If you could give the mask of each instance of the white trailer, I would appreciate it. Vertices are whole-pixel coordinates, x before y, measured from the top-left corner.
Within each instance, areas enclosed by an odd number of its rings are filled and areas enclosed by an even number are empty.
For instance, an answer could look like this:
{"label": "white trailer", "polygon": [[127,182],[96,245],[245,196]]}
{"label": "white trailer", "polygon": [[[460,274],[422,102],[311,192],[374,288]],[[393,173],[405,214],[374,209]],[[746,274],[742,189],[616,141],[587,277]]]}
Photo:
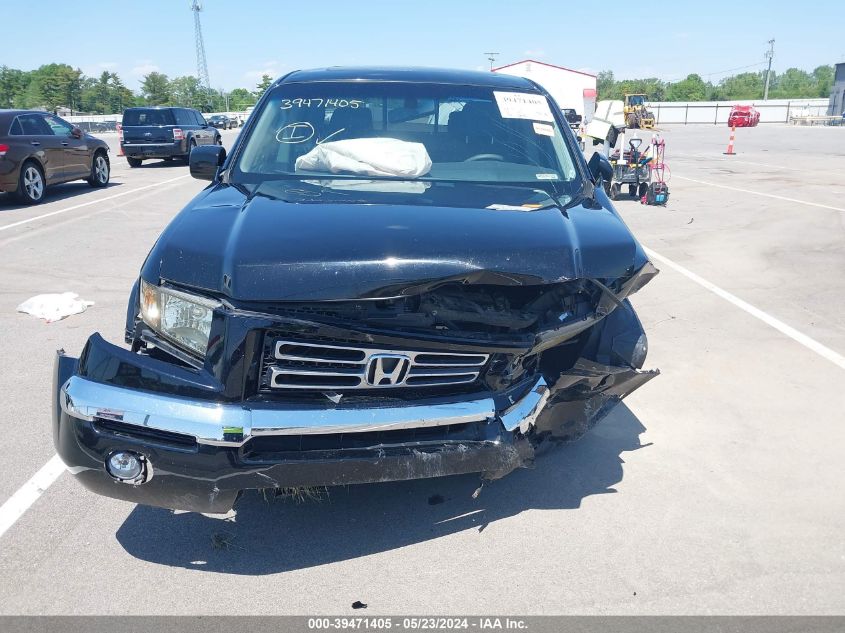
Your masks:
{"label": "white trailer", "polygon": [[494,69],[494,72],[524,77],[533,80],[545,88],[562,109],[572,108],[580,115],[585,116],[585,123],[591,119],[595,101],[597,79],[595,75],[534,60],[525,60]]}

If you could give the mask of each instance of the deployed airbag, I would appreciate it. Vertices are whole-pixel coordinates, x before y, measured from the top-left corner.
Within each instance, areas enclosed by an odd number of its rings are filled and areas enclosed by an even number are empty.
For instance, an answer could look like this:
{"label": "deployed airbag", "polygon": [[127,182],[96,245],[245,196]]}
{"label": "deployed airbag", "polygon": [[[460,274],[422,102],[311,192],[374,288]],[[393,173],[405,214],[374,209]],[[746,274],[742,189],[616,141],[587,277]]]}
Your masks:
{"label": "deployed airbag", "polygon": [[325,171],[333,173],[348,172],[356,174],[379,176],[401,176],[411,178],[419,177],[429,172],[433,163],[423,144],[388,138],[361,138],[328,142],[318,145],[306,154],[296,159],[295,167],[296,171]]}

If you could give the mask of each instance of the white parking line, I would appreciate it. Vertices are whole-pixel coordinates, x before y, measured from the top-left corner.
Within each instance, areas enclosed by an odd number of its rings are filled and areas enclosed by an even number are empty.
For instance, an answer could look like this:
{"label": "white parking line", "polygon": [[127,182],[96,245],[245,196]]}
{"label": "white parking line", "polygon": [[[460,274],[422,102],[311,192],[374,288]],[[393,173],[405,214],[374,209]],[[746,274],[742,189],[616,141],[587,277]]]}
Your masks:
{"label": "white parking line", "polygon": [[673,173],[671,177],[709,186],[736,191],[795,203],[810,206],[832,210],[841,212],[845,212],[845,208],[838,207],[792,198],[766,193],[725,185],[714,183],[677,175]]}
{"label": "white parking line", "polygon": [[181,179],[188,178],[188,175],[183,175],[174,178],[132,189],[127,191],[123,191],[103,198],[100,198],[61,209],[23,220],[0,226],[0,232],[19,226],[57,215],[102,202],[108,201],[128,195],[134,194],[142,191],[177,181]]}
{"label": "white parking line", "polygon": [[58,455],[54,455],[42,468],[9,498],[0,508],[0,538],[11,527],[42,494],[48,488],[54,483],[65,470],[65,466]]}
{"label": "white parking line", "polygon": [[824,358],[832,362],[842,369],[845,369],[845,357],[781,321],[701,277],[671,260],[648,248],[644,247],[646,254],[652,259],[664,264],[679,273],[775,329]]}

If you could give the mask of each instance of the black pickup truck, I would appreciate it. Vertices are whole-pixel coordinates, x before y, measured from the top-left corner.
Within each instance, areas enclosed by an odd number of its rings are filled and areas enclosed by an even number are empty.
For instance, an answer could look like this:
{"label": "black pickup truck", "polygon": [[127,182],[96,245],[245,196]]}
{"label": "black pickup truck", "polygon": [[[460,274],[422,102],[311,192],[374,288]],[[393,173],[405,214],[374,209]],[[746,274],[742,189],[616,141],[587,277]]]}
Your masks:
{"label": "black pickup truck", "polygon": [[573,130],[579,129],[582,121],[582,115],[577,114],[576,110],[569,108],[565,108],[561,110],[565,119]]}
{"label": "black pickup truck", "polygon": [[613,170],[599,153],[587,164],[560,110],[544,90],[530,80],[501,74],[428,69],[334,68],[289,73],[265,92],[229,155],[221,146],[197,147],[190,157],[191,174],[211,183],[173,219],[151,250],[129,295],[124,348],[92,334],[78,359],[59,351],[55,365],[53,437],[59,454],[79,482],[97,493],[138,503],[205,512],[227,512],[243,490],[339,485],[476,473],[491,481],[530,463],[539,446],[578,439],[625,397],[658,373],[642,370],[648,348],[645,334],[628,298],[657,273],[599,185]]}
{"label": "black pickup truck", "polygon": [[139,167],[146,159],[167,159],[179,158],[187,164],[191,150],[197,146],[222,143],[222,138],[219,132],[207,123],[200,112],[194,109],[175,107],[137,107],[126,109],[123,114],[120,133],[120,145],[130,167]]}

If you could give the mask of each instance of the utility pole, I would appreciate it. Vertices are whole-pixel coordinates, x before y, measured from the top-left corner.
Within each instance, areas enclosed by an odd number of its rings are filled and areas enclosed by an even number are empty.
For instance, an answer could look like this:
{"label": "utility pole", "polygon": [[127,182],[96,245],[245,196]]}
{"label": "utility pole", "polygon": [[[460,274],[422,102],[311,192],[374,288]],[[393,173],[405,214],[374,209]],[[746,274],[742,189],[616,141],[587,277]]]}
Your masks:
{"label": "utility pole", "polygon": [[490,69],[492,73],[494,63],[496,59],[496,56],[500,54],[497,52],[485,52],[484,55],[486,55],[490,63]]}
{"label": "utility pole", "polygon": [[769,50],[765,52],[765,56],[768,60],[768,66],[766,74],[765,86],[764,91],[763,100],[768,100],[768,95],[770,82],[771,68],[773,56],[774,45],[775,39],[768,40]]}
{"label": "utility pole", "polygon": [[202,31],[200,17],[200,13],[202,10],[202,4],[201,0],[192,0],[190,8],[194,14],[195,37],[195,41],[197,68],[197,78],[201,88],[207,101],[207,107],[211,108],[211,87],[208,70]]}

